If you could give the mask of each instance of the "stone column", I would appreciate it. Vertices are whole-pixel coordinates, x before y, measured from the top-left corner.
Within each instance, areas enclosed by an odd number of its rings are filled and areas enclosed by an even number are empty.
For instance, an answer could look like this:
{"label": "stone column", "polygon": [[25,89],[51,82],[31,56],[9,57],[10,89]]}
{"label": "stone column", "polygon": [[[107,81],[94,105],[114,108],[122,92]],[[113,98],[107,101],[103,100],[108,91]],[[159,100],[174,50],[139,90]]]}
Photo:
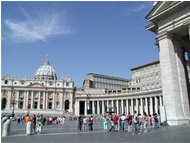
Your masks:
{"label": "stone column", "polygon": [[45,106],[46,104],[46,109],[48,109],[49,96],[48,92],[46,92],[46,99],[45,103],[46,101]]}
{"label": "stone column", "polygon": [[16,100],[15,109],[17,109],[19,108],[19,91],[15,91],[16,97],[16,99],[15,102]]}
{"label": "stone column", "polygon": [[145,111],[148,115],[148,104],[147,100],[149,99],[145,98]]}
{"label": "stone column", "polygon": [[111,102],[111,106],[114,107],[114,103],[112,99]]}
{"label": "stone column", "polygon": [[26,92],[27,91],[23,92],[23,98],[24,96],[23,101],[23,109],[26,109]]}
{"label": "stone column", "polygon": [[70,97],[71,95],[72,97],[70,101],[70,105],[69,103],[70,107],[70,112],[73,112],[73,93],[70,93]]}
{"label": "stone column", "polygon": [[35,108],[34,107],[33,102],[34,104],[34,91],[32,91],[31,94],[31,109]]}
{"label": "stone column", "polygon": [[126,99],[126,113],[127,115],[129,111],[128,108],[128,99]]}
{"label": "stone column", "polygon": [[137,112],[138,114],[138,102],[137,98],[133,100],[135,100],[135,106],[134,104],[135,109]]}
{"label": "stone column", "polygon": [[116,100],[117,108],[117,114],[119,114],[119,100]]}
{"label": "stone column", "polygon": [[[79,109],[80,111],[79,106],[79,101],[77,99],[75,102],[75,115],[78,116],[79,116]],[[61,109],[61,111],[62,111],[62,110]]]}
{"label": "stone column", "polygon": [[26,91],[25,106],[28,111],[29,99],[29,91]]}
{"label": "stone column", "polygon": [[96,113],[95,112],[94,101],[92,99],[92,114]]}
{"label": "stone column", "polygon": [[104,100],[102,100],[102,114],[105,114],[105,107]]}
{"label": "stone column", "polygon": [[123,99],[121,99],[121,114],[125,113],[124,112]]}
{"label": "stone column", "polygon": [[97,100],[97,114],[100,114],[100,102],[101,101]]}
{"label": "stone column", "polygon": [[140,106],[141,104],[140,108],[140,112],[143,116],[143,107],[144,107],[143,103],[143,99],[141,97],[140,100]]}
{"label": "stone column", "polygon": [[40,110],[41,98],[41,91],[39,91],[38,94],[38,104],[36,105],[38,105],[37,109]]}
{"label": "stone column", "polygon": [[162,100],[162,96],[159,96],[160,107],[161,106],[163,105]]}
{"label": "stone column", "polygon": [[8,93],[8,99],[6,108],[9,109],[11,109],[11,91],[8,91],[7,95]]}
{"label": "stone column", "polygon": [[43,109],[46,109],[46,91],[44,91],[43,94]]}
{"label": "stone column", "polygon": [[184,66],[181,60],[182,51],[181,50],[180,44],[175,40],[173,36],[168,34],[169,33],[165,33],[161,35],[156,36],[159,42],[160,54],[160,62],[162,87],[163,98],[164,104],[166,108],[167,122],[170,125],[172,125],[189,124],[189,119],[187,118],[190,118],[189,104],[187,92],[187,88],[184,69]]}
{"label": "stone column", "polygon": [[52,98],[53,96],[52,103],[52,109],[55,109],[55,92],[53,92]]}
{"label": "stone column", "polygon": [[158,100],[157,95],[155,98],[154,96],[155,103],[154,107],[155,105],[155,111],[158,115]]}
{"label": "stone column", "polygon": [[153,113],[153,98],[152,97],[148,98],[150,99],[150,106],[149,107],[151,116]]}
{"label": "stone column", "polygon": [[[60,94],[59,93],[60,103],[60,110],[62,113],[63,109],[63,95],[64,93]],[[79,115],[79,103],[77,100],[77,104],[75,102],[75,110],[76,114]],[[78,103],[78,106],[76,106],[77,105]],[[76,107],[77,107],[77,108],[76,109]],[[77,112],[77,110],[78,110],[78,111]],[[78,114],[77,114],[77,113],[78,113]]]}
{"label": "stone column", "polygon": [[87,101],[85,99],[84,103],[85,101],[85,105],[84,114],[87,115]]}
{"label": "stone column", "polygon": [[133,106],[134,102],[133,104],[133,99],[131,99],[131,113],[133,116],[134,112],[134,104]]}

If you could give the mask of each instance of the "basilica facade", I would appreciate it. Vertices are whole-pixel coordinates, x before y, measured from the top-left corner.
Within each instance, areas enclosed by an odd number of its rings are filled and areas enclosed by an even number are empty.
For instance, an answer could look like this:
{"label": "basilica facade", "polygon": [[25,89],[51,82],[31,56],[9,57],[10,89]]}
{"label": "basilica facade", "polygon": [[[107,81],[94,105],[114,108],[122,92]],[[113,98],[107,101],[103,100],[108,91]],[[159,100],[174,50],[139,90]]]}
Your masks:
{"label": "basilica facade", "polygon": [[27,78],[17,78],[19,79],[14,78],[9,75],[2,76],[1,79],[1,109],[2,113],[28,113],[55,114],[61,114],[66,111],[69,112],[73,112],[74,94],[75,93],[74,88],[74,82],[70,77],[66,77],[62,79],[58,80],[56,74],[55,70],[50,65],[48,57],[46,57],[46,58],[43,65],[38,69],[37,70],[33,78],[25,77]]}

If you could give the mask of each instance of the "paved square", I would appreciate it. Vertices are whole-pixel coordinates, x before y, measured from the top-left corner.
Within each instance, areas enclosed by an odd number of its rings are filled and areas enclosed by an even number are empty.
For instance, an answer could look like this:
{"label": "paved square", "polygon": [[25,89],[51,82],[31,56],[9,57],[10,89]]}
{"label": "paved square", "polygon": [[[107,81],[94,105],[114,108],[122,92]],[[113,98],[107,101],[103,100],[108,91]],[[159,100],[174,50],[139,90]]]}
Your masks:
{"label": "paved square", "polygon": [[98,143],[135,143],[139,142],[144,143],[155,143],[153,142],[160,143],[189,143],[190,141],[190,126],[185,125],[183,126],[174,126],[162,127],[158,129],[152,129],[147,133],[146,133],[139,135],[133,135],[132,133],[124,132],[105,132],[103,129],[103,121],[99,120],[94,120],[94,130],[92,131],[78,131],[77,126],[78,121],[74,120],[76,121],[66,121],[66,125],[54,124],[49,125],[45,125],[43,129],[43,134],[32,135],[26,136],[25,133],[25,125],[20,124],[18,126],[16,122],[12,122],[11,127],[11,135],[7,137],[2,137],[1,139],[2,143],[31,143],[35,142],[42,143],[42,142],[51,143],[59,142],[66,143],[91,143],[89,142]]}

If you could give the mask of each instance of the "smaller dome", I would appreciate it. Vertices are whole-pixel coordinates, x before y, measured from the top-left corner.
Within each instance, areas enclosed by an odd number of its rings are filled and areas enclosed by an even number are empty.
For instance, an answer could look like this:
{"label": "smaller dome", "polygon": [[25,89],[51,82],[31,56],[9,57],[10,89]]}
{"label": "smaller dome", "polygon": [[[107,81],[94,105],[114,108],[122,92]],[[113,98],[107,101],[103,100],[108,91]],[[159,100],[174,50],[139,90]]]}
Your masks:
{"label": "smaller dome", "polygon": [[53,80],[57,80],[56,72],[54,70],[52,66],[51,68],[48,57],[46,57],[46,58],[43,65],[36,71],[34,78],[37,79],[44,79]]}

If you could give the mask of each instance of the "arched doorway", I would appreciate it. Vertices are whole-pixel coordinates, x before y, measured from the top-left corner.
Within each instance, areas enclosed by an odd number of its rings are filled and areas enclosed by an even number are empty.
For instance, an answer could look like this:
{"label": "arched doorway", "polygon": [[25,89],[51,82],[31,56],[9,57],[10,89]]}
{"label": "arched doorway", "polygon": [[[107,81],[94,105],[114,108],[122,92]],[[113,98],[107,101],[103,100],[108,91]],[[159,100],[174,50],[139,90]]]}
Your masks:
{"label": "arched doorway", "polygon": [[6,98],[3,98],[1,104],[1,108],[2,110],[6,108],[6,104],[7,102]]}
{"label": "arched doorway", "polygon": [[69,100],[65,100],[65,111],[68,111],[69,109]]}

